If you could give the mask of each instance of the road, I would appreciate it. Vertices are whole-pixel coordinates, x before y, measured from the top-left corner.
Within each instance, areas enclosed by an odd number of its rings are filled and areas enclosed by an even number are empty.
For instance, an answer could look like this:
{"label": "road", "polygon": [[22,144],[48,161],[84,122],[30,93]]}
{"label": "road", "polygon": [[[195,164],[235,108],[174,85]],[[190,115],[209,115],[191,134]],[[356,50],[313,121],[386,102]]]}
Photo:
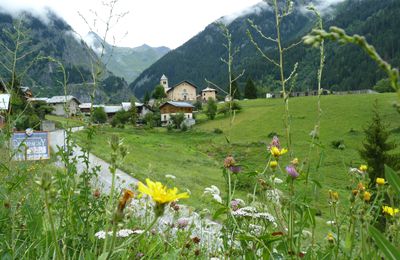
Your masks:
{"label": "road", "polygon": [[[90,169],[96,166],[100,166],[100,170],[98,173],[98,180],[93,184],[95,185],[98,183],[102,191],[108,193],[111,188],[112,176],[109,170],[109,163],[108,163],[92,154],[89,154]],[[54,152],[58,151],[58,147],[64,147],[65,134],[65,130],[57,130],[49,132],[49,138],[50,146]],[[127,188],[138,181],[138,180],[132,177],[119,169],[117,169],[116,174],[116,188]],[[85,168],[82,158],[78,158],[83,154],[81,149],[78,145],[74,150],[74,156],[76,156],[78,160],[77,169],[80,174]],[[76,127],[72,128],[72,132],[80,131],[84,127]],[[56,164],[63,165],[59,160]]]}

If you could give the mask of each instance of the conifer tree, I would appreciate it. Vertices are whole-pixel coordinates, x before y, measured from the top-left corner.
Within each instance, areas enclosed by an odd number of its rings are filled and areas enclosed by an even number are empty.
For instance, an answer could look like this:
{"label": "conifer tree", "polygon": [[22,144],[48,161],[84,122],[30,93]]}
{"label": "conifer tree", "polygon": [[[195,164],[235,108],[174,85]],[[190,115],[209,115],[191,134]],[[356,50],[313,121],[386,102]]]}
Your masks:
{"label": "conifer tree", "polygon": [[364,130],[365,138],[362,149],[359,151],[362,158],[367,162],[368,166],[368,172],[370,180],[370,184],[374,184],[377,177],[383,178],[385,177],[384,170],[384,166],[385,164],[391,167],[396,170],[398,170],[400,165],[399,161],[400,159],[400,155],[391,153],[396,147],[395,143],[389,141],[390,133],[388,130],[388,125],[382,119],[379,113],[377,99],[374,104],[373,111],[373,116],[372,120]]}
{"label": "conifer tree", "polygon": [[257,89],[254,84],[251,78],[249,78],[246,83],[244,91],[244,97],[250,99],[256,99],[257,97]]}
{"label": "conifer tree", "polygon": [[239,99],[240,101],[241,97],[241,93],[240,92],[236,81],[233,81],[232,83],[231,92],[232,90],[232,95],[233,99]]}

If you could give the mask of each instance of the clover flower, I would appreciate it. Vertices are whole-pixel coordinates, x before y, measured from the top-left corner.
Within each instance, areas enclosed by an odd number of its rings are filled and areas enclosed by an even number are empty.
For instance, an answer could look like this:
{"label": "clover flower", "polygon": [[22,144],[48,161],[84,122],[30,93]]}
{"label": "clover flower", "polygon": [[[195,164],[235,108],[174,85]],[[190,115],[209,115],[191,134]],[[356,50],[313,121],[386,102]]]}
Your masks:
{"label": "clover flower", "polygon": [[293,178],[291,179],[296,179],[299,175],[299,174],[296,169],[294,165],[290,165],[286,167],[286,170],[288,174]]}
{"label": "clover flower", "polygon": [[234,158],[230,155],[226,157],[224,161],[224,167],[227,168],[232,167],[230,166],[235,166],[236,162]]}

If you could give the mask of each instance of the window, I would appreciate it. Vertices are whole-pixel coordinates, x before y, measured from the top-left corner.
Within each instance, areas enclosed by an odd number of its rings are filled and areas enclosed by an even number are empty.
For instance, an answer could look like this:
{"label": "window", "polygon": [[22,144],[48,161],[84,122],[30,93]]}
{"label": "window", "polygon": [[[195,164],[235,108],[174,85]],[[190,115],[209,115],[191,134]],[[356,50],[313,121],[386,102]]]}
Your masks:
{"label": "window", "polygon": [[189,113],[187,117],[190,119],[190,115]]}
{"label": "window", "polygon": [[165,114],[164,116],[164,121],[168,120],[167,119],[167,116]]}
{"label": "window", "polygon": [[166,81],[163,81],[163,84],[166,84]]}

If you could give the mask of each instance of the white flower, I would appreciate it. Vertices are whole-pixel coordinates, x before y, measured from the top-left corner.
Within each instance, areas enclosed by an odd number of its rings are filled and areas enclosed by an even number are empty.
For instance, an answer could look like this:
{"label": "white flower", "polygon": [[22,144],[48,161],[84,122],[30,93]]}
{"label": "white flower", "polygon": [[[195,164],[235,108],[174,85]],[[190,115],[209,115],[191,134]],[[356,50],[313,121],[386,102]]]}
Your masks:
{"label": "white flower", "polygon": [[175,179],[177,178],[173,175],[168,174],[164,176],[167,178],[174,179]]}
{"label": "white flower", "polygon": [[311,237],[312,235],[312,233],[311,232],[307,230],[303,230],[302,233],[302,234],[307,237]]}
{"label": "white flower", "polygon": [[99,239],[105,239],[106,235],[106,232],[104,231],[100,231],[96,233],[95,232],[95,237],[97,237]]}
{"label": "white flower", "polygon": [[325,223],[328,225],[335,225],[335,221],[331,220],[330,220]]}
{"label": "white flower", "polygon": [[117,237],[127,237],[135,232],[129,229],[121,229],[123,230],[119,230],[116,234]]}
{"label": "white flower", "polygon": [[278,178],[274,178],[274,183],[279,184],[283,183],[283,180],[282,180]]}
{"label": "white flower", "polygon": [[222,203],[222,197],[221,199],[220,195],[216,194],[211,195],[213,196],[213,199],[219,203]]}

